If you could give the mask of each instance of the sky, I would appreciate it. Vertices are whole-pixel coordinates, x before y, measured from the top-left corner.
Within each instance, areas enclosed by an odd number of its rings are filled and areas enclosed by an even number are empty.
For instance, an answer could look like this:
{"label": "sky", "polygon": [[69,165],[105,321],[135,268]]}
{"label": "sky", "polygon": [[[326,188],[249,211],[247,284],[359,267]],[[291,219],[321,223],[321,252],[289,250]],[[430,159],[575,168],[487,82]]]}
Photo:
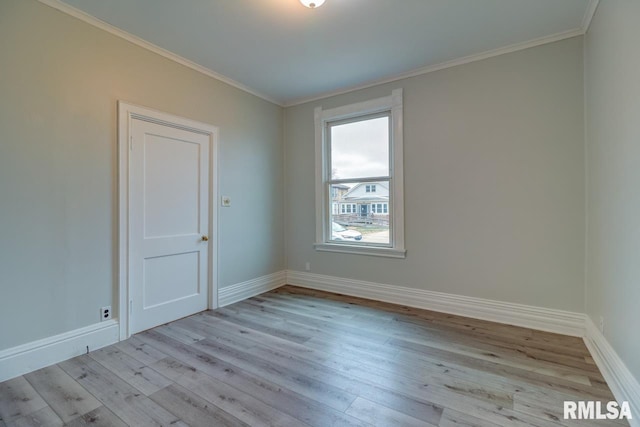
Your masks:
{"label": "sky", "polygon": [[373,119],[344,124],[331,127],[331,154],[333,179],[346,179],[385,176],[389,176],[389,117],[380,117]]}

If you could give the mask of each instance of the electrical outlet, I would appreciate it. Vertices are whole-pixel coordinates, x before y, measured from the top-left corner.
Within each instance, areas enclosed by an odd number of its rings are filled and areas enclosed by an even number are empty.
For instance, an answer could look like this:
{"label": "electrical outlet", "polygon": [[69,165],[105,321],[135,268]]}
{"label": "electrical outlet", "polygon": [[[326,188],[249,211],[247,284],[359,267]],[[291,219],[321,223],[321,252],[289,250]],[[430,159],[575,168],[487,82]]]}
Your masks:
{"label": "electrical outlet", "polygon": [[600,316],[599,321],[599,328],[601,333],[604,334],[604,317],[602,316]]}
{"label": "electrical outlet", "polygon": [[222,196],[221,199],[221,205],[224,207],[230,207],[231,205],[231,200],[229,196]]}
{"label": "electrical outlet", "polygon": [[105,306],[100,309],[101,318],[101,322],[102,321],[110,320],[112,317],[112,313],[111,306]]}
{"label": "electrical outlet", "polygon": [[305,265],[305,269],[306,271],[310,271],[311,270],[311,266],[310,262],[306,262]]}

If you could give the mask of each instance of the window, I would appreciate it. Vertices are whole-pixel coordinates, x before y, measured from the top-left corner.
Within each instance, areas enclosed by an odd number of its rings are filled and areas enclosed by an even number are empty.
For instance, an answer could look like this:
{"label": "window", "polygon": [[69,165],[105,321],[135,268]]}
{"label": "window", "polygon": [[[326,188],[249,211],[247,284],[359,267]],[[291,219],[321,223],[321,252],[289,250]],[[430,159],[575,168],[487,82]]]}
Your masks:
{"label": "window", "polygon": [[341,204],[341,213],[344,214],[351,214],[357,212],[357,205],[355,204]]}
{"label": "window", "polygon": [[376,204],[372,204],[371,207],[371,212],[375,214],[375,213],[380,214],[387,214],[388,212],[388,204],[386,203],[378,203]]}
{"label": "window", "polygon": [[348,214],[355,213],[356,211],[356,205],[354,204],[342,204],[343,208],[342,212],[344,215],[344,213]]}
{"label": "window", "polygon": [[[404,258],[406,252],[404,246],[402,97],[402,89],[397,89],[389,96],[356,104],[324,110],[320,107],[315,109],[316,147],[316,250]],[[340,203],[339,213],[330,207],[335,188],[342,188],[341,200],[357,201],[357,203]]]}

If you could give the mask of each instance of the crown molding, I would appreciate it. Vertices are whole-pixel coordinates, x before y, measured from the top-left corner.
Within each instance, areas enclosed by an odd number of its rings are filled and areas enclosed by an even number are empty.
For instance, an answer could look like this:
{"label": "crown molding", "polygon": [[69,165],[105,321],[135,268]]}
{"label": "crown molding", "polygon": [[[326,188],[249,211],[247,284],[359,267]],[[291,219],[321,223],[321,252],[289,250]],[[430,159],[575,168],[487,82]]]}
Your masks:
{"label": "crown molding", "polygon": [[290,102],[285,102],[283,107],[290,107],[331,97],[388,83],[429,73],[478,61],[543,45],[583,35],[585,34],[582,28],[577,28],[571,30],[546,36],[528,41],[514,44],[499,48],[483,52],[420,68],[381,79],[372,81],[359,85],[352,86],[334,91],[328,92],[315,96],[303,98],[299,98]]}
{"label": "crown molding", "polygon": [[581,28],[585,34],[586,34],[590,26],[599,4],[599,0],[590,0],[589,4],[585,12],[582,23]]}
{"label": "crown molding", "polygon": [[420,68],[360,84],[308,97],[303,97],[288,101],[281,101],[259,92],[245,85],[174,53],[118,28],[87,13],[65,3],[61,0],[38,0],[39,2],[78,19],[173,61],[262,99],[282,107],[290,107],[331,97],[342,94],[433,72],[490,58],[582,35],[587,32],[600,0],[591,0],[584,15],[581,27],[524,42],[514,44]]}
{"label": "crown molding", "polygon": [[267,101],[282,107],[283,103],[273,98],[252,89],[245,85],[174,53],[118,28],[87,13],[65,3],[60,0],[37,0],[41,3],[107,32],[134,44],[203,74]]}

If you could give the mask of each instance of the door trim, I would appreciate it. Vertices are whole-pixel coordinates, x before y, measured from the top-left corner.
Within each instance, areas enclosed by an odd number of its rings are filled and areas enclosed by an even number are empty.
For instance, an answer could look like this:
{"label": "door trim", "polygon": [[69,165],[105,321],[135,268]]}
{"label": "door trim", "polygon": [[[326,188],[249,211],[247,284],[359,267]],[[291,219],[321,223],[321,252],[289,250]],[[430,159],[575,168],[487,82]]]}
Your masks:
{"label": "door trim", "polygon": [[124,340],[130,337],[130,285],[129,252],[130,242],[129,227],[130,161],[131,121],[136,119],[207,135],[210,142],[210,176],[209,213],[210,217],[209,226],[209,246],[208,309],[214,309],[218,307],[218,261],[219,245],[218,232],[219,228],[218,193],[218,159],[219,131],[218,127],[132,104],[122,101],[118,101],[118,254],[117,258],[118,270],[118,320],[120,328],[119,340]]}

